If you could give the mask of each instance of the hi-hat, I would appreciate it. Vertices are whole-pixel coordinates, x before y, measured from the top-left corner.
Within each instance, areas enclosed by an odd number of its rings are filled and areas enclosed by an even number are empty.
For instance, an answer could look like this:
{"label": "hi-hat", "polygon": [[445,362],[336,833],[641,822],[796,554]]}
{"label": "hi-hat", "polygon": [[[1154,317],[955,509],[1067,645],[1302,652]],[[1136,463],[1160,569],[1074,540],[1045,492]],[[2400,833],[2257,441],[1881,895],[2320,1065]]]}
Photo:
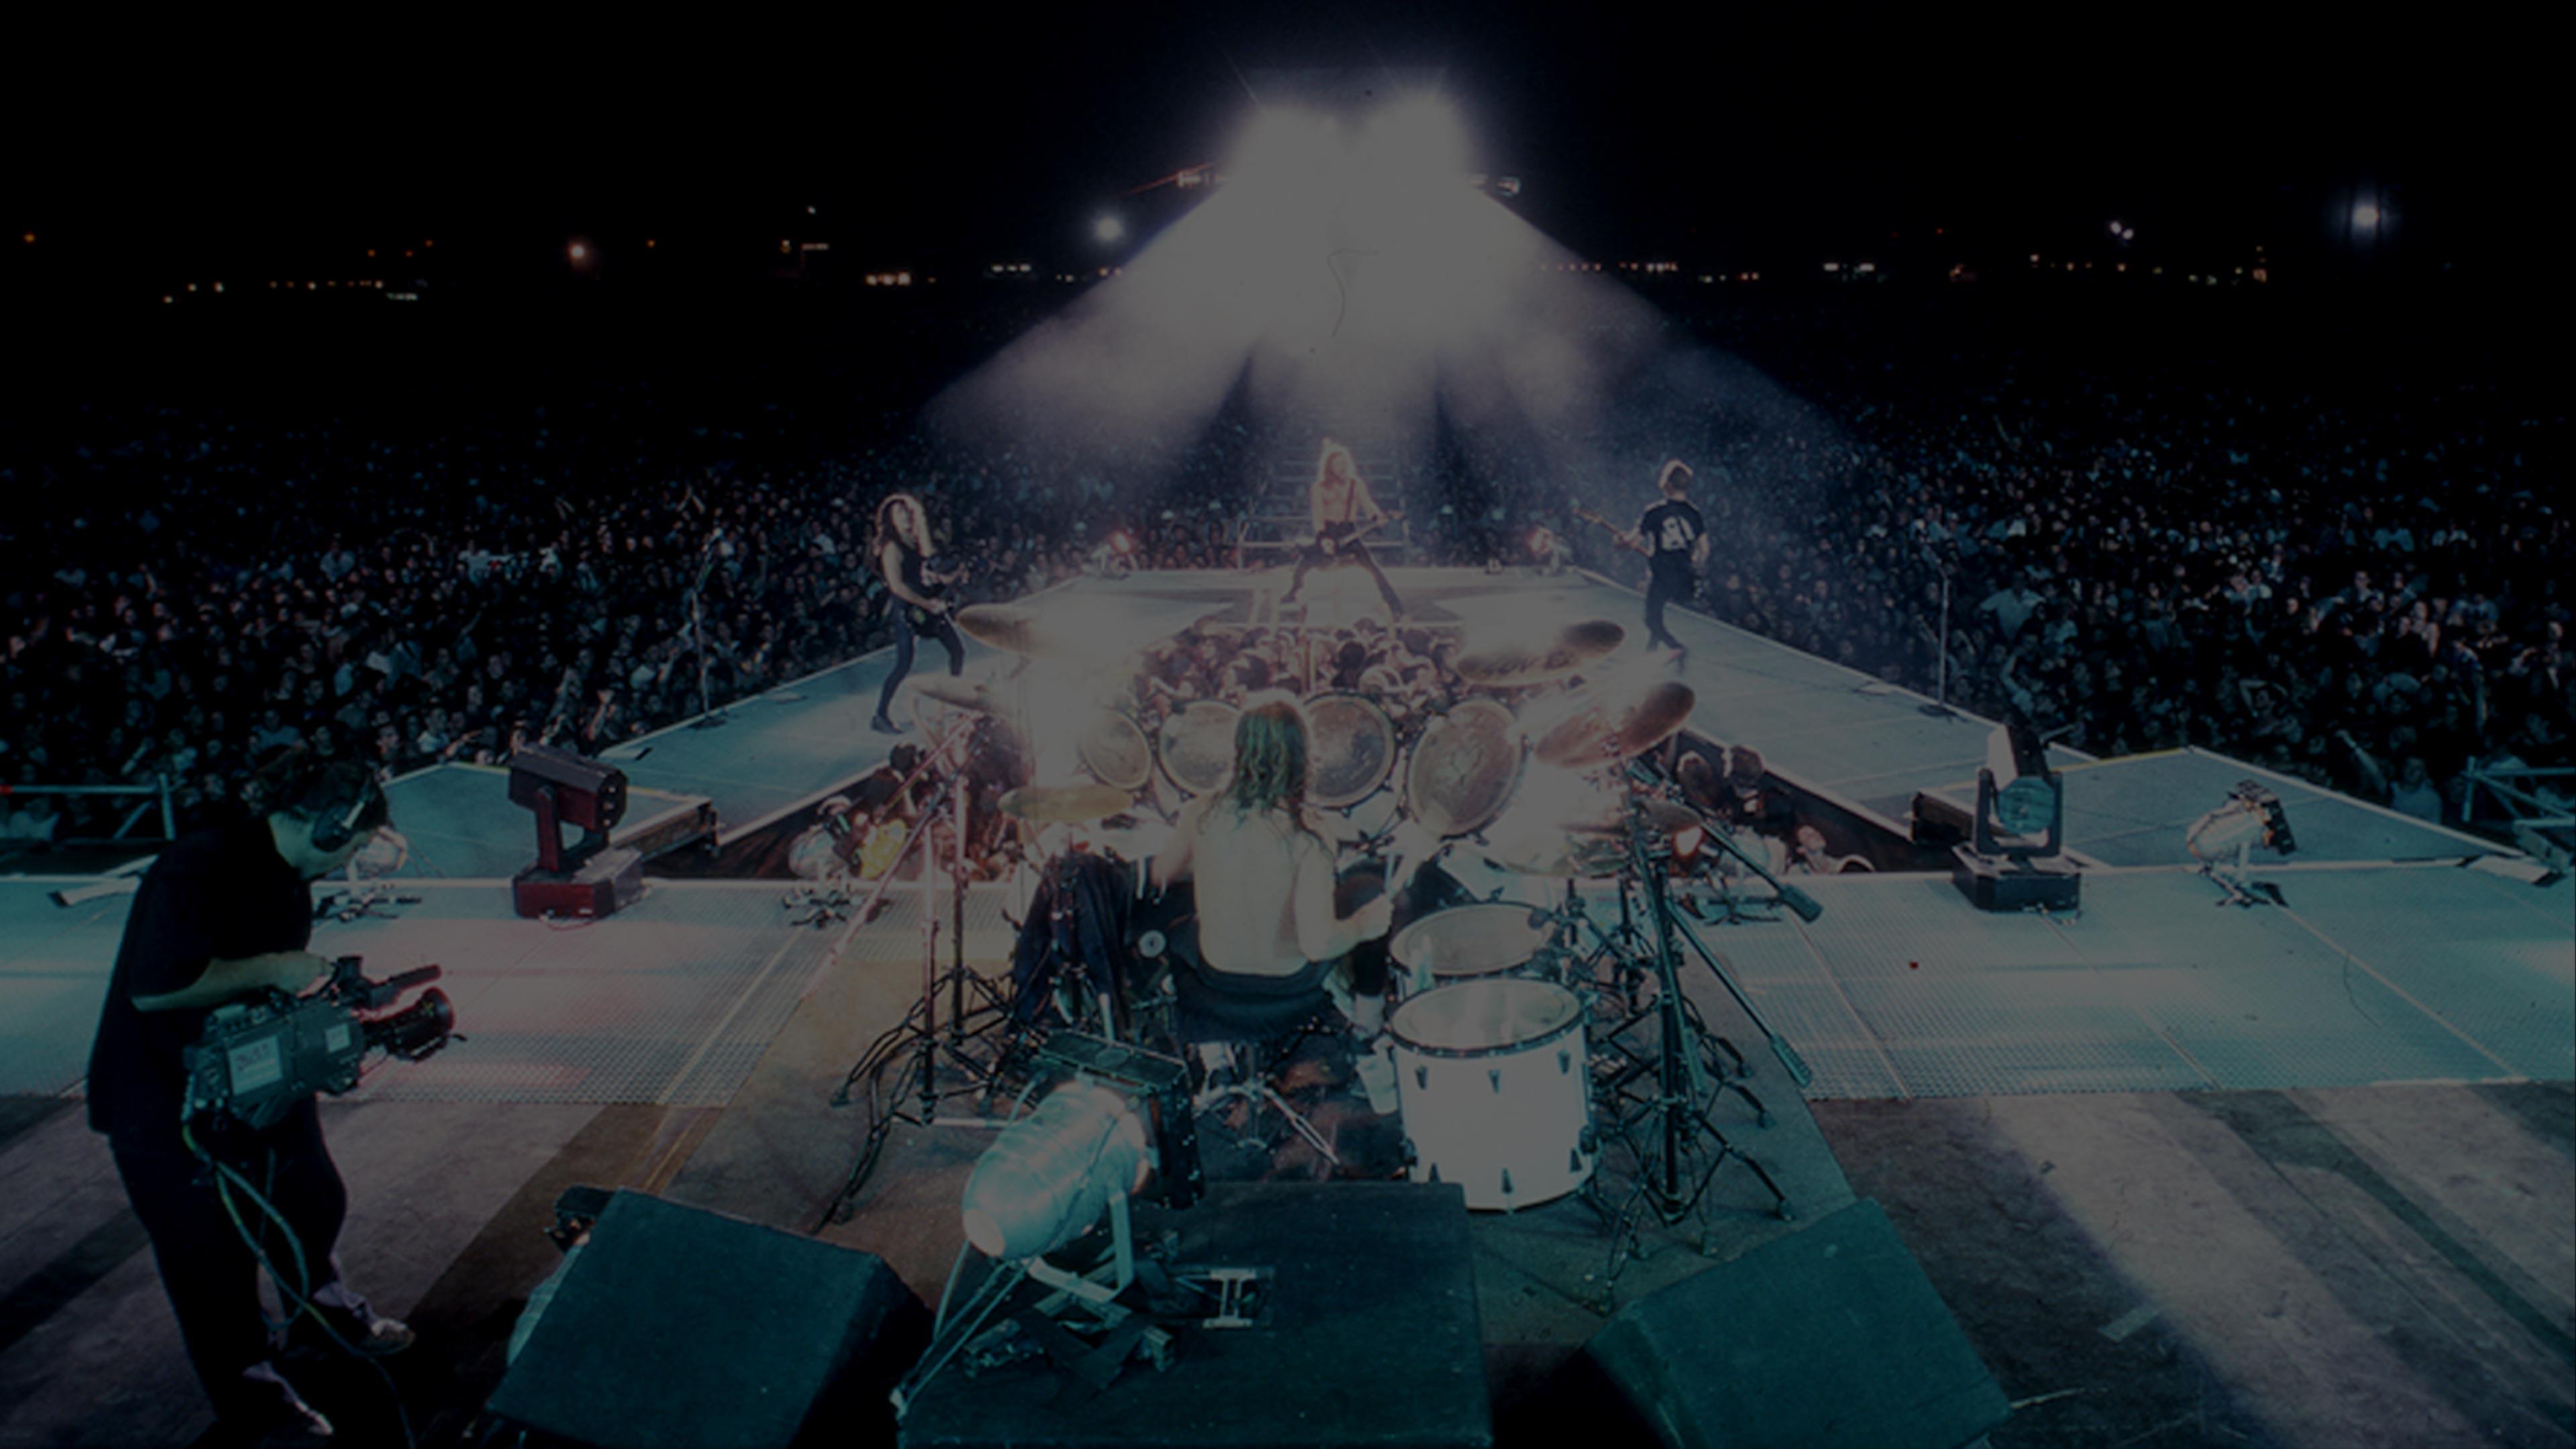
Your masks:
{"label": "hi-hat", "polygon": [[1617,874],[1629,862],[1626,846],[1614,840],[1541,831],[1493,844],[1486,855],[1489,863],[1516,874],[1552,877],[1604,877]]}
{"label": "hi-hat", "polygon": [[1616,650],[1624,638],[1624,628],[1614,622],[1596,619],[1565,625],[1549,634],[1471,639],[1472,647],[1456,658],[1453,668],[1468,683],[1494,687],[1518,687],[1563,679]]}
{"label": "hi-hat", "polygon": [[1049,824],[1084,824],[1126,811],[1133,799],[1127,792],[1106,785],[1086,784],[1054,787],[1026,785],[1003,794],[998,804],[1003,812],[1020,819]]}
{"label": "hi-hat", "polygon": [[1569,769],[1581,769],[1637,755],[1675,734],[1687,720],[1696,701],[1691,687],[1669,679],[1645,683],[1596,688],[1578,699],[1575,711],[1534,741],[1533,755],[1546,763]]}

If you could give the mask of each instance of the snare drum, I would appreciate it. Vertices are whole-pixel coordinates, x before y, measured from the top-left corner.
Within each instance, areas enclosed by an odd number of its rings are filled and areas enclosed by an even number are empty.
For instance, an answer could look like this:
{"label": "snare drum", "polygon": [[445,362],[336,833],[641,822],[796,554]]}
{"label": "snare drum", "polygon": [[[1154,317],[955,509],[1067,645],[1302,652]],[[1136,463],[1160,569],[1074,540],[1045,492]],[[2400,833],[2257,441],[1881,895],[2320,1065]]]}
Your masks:
{"label": "snare drum", "polygon": [[1537,913],[1529,906],[1506,901],[1453,906],[1412,922],[1393,937],[1390,949],[1396,961],[1429,975],[1436,984],[1529,973],[1533,961],[1548,944],[1548,932],[1531,919]]}
{"label": "snare drum", "polygon": [[1597,1146],[1590,1119],[1588,1058],[1581,1001],[1570,991],[1541,981],[1501,978],[1451,984],[1406,1001],[1388,1020],[1413,1181],[1458,1183],[1469,1209],[1509,1210],[1550,1201],[1575,1191],[1593,1175]]}

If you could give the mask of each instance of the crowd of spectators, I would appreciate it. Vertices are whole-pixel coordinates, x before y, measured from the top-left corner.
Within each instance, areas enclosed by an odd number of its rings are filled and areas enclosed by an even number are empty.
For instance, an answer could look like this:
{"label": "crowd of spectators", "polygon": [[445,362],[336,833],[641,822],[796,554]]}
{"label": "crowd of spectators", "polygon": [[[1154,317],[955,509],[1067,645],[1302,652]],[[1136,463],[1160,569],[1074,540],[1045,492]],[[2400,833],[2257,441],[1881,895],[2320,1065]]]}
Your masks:
{"label": "crowd of spectators", "polygon": [[[286,746],[371,759],[396,772],[451,760],[493,761],[531,740],[595,750],[875,648],[891,624],[865,550],[873,504],[891,486],[922,490],[975,598],[1012,598],[1102,561],[1120,532],[1132,567],[1232,567],[1270,441],[1230,412],[1190,439],[1093,439],[1076,464],[994,437],[961,440],[919,419],[940,378],[923,375],[821,431],[774,404],[691,425],[670,381],[597,383],[532,402],[431,413],[99,403],[13,433],[0,484],[28,503],[0,523],[0,543],[22,562],[0,588],[0,781],[28,786],[172,781],[183,813],[235,796],[255,759]],[[1805,402],[1745,402],[1674,426],[1671,451],[1694,457],[1715,545],[1704,598],[1716,616],[1863,670],[1992,714],[2016,705],[2053,735],[2099,756],[2204,744],[2430,817],[2459,818],[2471,763],[2565,764],[2570,714],[2568,518],[2534,476],[2560,425],[2483,384],[2349,383],[2325,392],[2162,360],[2106,363],[1919,336],[1898,347],[1801,325],[1810,371],[1773,367]],[[1545,522],[1612,562],[1567,503],[1592,501],[1624,523],[1645,493],[1498,470],[1443,478],[1435,467],[1408,486],[1451,489],[1459,525],[1421,530],[1447,563],[1505,562],[1529,525]],[[102,835],[135,800],[0,797],[0,840]],[[989,347],[1013,322],[980,314],[949,356]],[[1159,507],[1134,508],[1133,473],[1152,470]]]}
{"label": "crowd of spectators", "polygon": [[[2102,757],[2189,745],[2212,748],[2432,820],[2463,821],[2471,769],[2566,765],[2576,664],[2569,654],[2571,526],[2563,501],[2537,477],[2564,413],[2498,382],[2389,374],[2339,377],[2328,386],[2179,361],[1943,349],[1936,337],[1910,356],[1854,346],[1795,385],[1820,411],[1780,405],[1704,438],[1699,499],[1717,543],[1705,580],[1706,607],[1719,618],[1922,691],[1996,718],[2016,706],[2052,737]],[[1803,356],[1838,355],[1829,329],[1803,330]]]}

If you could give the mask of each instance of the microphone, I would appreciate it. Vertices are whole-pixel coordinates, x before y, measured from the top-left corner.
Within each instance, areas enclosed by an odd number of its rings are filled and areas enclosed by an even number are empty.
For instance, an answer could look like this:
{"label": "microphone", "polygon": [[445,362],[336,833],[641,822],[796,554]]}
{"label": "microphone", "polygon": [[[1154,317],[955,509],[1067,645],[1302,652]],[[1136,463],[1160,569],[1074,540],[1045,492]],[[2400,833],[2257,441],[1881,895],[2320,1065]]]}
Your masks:
{"label": "microphone", "polygon": [[1822,905],[1795,887],[1782,883],[1779,887],[1781,902],[1794,912],[1803,922],[1812,923],[1819,919],[1823,913]]}

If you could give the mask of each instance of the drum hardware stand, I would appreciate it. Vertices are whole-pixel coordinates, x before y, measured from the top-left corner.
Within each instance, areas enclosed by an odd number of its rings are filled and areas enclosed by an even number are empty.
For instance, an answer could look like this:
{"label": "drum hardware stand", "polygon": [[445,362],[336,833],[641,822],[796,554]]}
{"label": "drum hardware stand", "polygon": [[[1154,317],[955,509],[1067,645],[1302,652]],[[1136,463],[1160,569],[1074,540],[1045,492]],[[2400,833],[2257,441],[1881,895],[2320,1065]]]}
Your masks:
{"label": "drum hardware stand", "polygon": [[[1713,1051],[1716,1041],[1681,993],[1676,936],[1682,933],[1665,885],[1663,866],[1670,852],[1645,816],[1643,794],[1632,771],[1632,811],[1628,871],[1646,891],[1645,910],[1656,928],[1649,963],[1656,976],[1658,997],[1653,1009],[1659,1020],[1655,1096],[1622,1113],[1613,1127],[1639,1165],[1639,1189],[1622,1208],[1613,1235],[1613,1259],[1623,1253],[1638,1223],[1637,1210],[1642,1205],[1668,1226],[1697,1215],[1705,1249],[1707,1190],[1728,1158],[1740,1158],[1775,1199],[1777,1215],[1786,1220],[1793,1213],[1785,1192],[1755,1158],[1735,1147],[1710,1118],[1715,1096],[1702,1054]],[[1759,1101],[1738,1081],[1729,1082],[1718,1072],[1717,1090],[1735,1090],[1768,1119]],[[1684,1159],[1704,1155],[1707,1164],[1694,1175]],[[1642,1146],[1637,1133],[1641,1126],[1653,1134]]]}
{"label": "drum hardware stand", "polygon": [[[1014,1036],[984,1055],[968,1049],[1009,1018],[1009,1001],[996,985],[966,967],[963,956],[968,788],[965,776],[969,724],[954,731],[936,747],[936,756],[955,756],[901,857],[889,868],[861,919],[869,918],[904,862],[928,835],[928,823],[945,804],[952,813],[951,924],[952,962],[946,974],[939,971],[932,863],[925,856],[922,877],[922,993],[903,1019],[872,1042],[832,1097],[832,1106],[849,1105],[854,1088],[866,1083],[870,1120],[858,1159],[817,1226],[846,1222],[897,1121],[928,1127],[959,1126],[998,1130],[1008,1122],[987,1112],[965,1117],[940,1115],[939,1107],[944,1098],[977,1095],[988,1109],[1019,1044]],[[910,1108],[883,1096],[884,1079],[900,1064],[899,1078],[918,1087],[918,1103]],[[942,1063],[965,1077],[962,1085],[941,1086]],[[940,1020],[939,997],[944,986],[950,998],[946,1022]]]}

